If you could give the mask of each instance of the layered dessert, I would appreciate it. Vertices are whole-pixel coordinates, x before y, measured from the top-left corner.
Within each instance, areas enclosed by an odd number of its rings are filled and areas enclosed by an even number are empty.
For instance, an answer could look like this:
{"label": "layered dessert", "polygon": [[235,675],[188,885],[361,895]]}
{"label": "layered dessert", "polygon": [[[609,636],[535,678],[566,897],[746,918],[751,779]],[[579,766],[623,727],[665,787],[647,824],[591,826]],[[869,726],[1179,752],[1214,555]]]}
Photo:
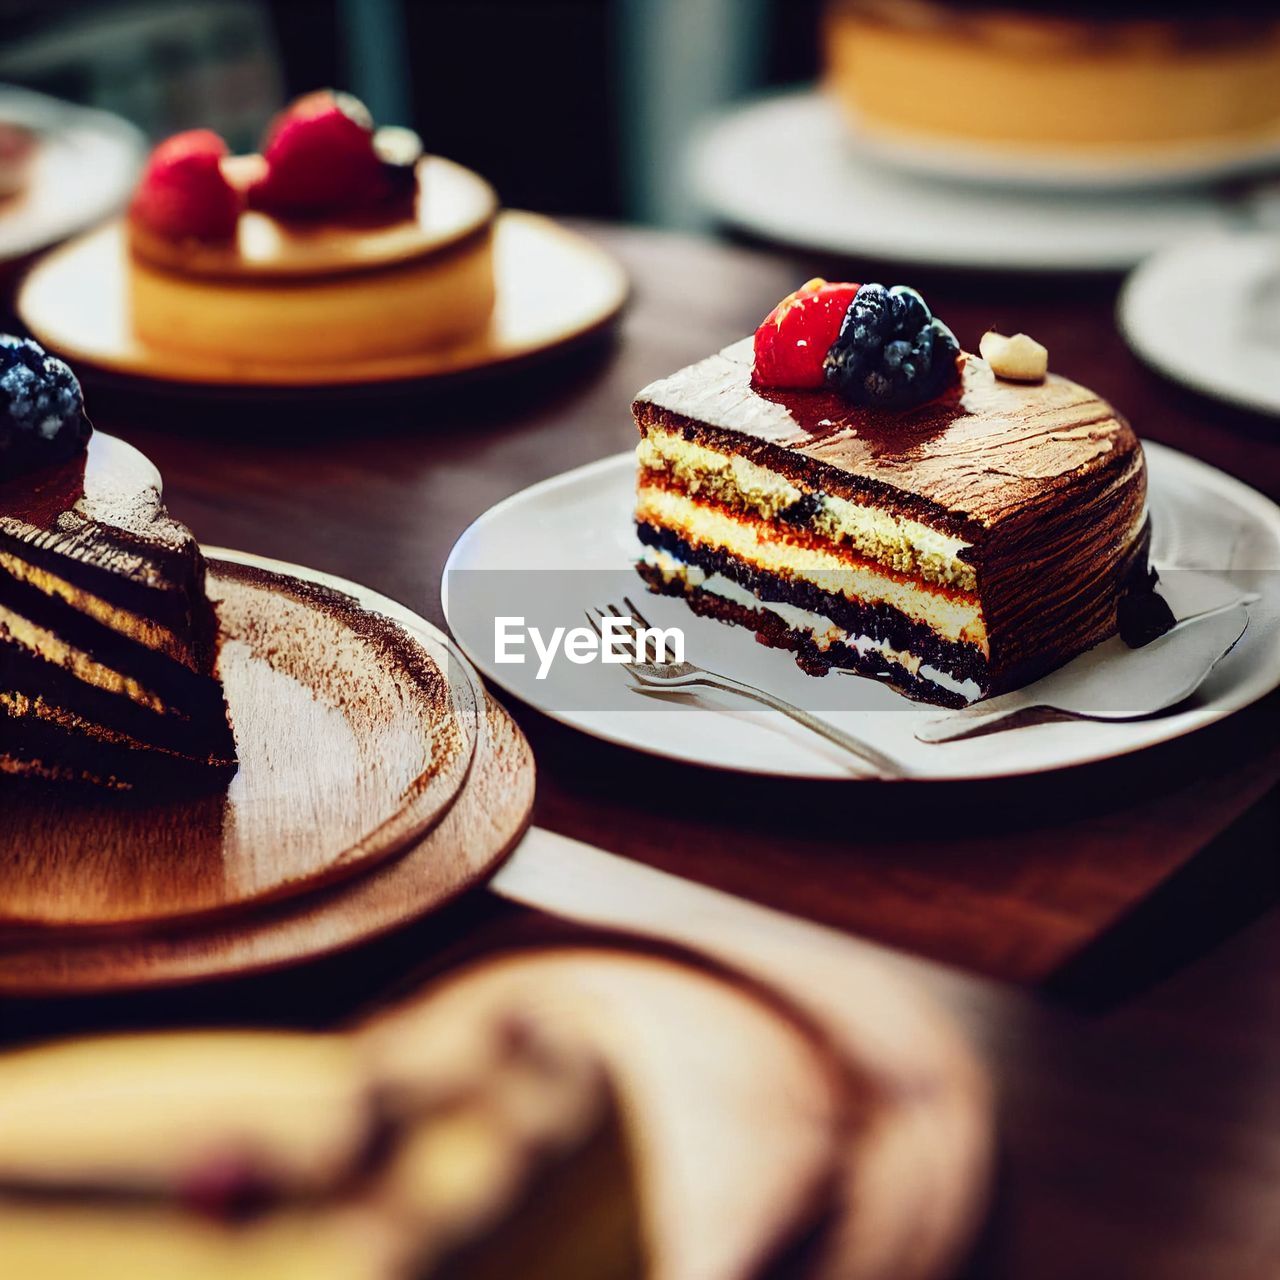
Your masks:
{"label": "layered dessert", "polygon": [[235,747],[217,667],[219,640],[217,617],[205,591],[206,565],[194,536],[164,508],[159,474],[147,459],[124,441],[94,431],[85,415],[80,385],[71,370],[32,341],[0,336],[0,772],[49,780],[77,780],[123,788],[173,781],[217,784],[235,772]]}
{"label": "layered dessert", "polygon": [[7,1274],[33,1280],[225,1280],[500,1280],[629,1280],[644,1273],[631,1161],[611,1082],[595,1054],[581,1042],[514,1014],[454,1016],[435,1042],[389,1064],[353,1039],[280,1033],[200,1033],[104,1038],[21,1051],[0,1061],[0,1248]]}
{"label": "layered dessert", "polygon": [[1145,156],[1167,149],[1246,143],[1280,134],[1280,11],[1235,0],[1210,7],[1186,1],[1154,7],[1129,0],[1058,0],[1036,5],[1009,0],[833,0],[825,26],[827,85],[861,132],[896,139],[975,143],[1074,153],[1127,151]]}
{"label": "layered dessert", "polygon": [[837,666],[880,678],[914,698],[954,707],[1026,683],[1115,633],[1120,599],[1147,582],[1146,476],[1141,446],[1128,423],[1097,395],[1046,370],[1045,348],[1012,340],[989,361],[965,352],[913,289],[814,281],[778,305],[755,335],[642,390],[632,407],[640,433],[636,527],[644,550],[639,569],[652,591],[685,597],[695,611],[752,629],[764,643],[789,648],[813,675]]}
{"label": "layered dessert", "polygon": [[494,307],[493,227],[498,208],[494,191],[479,175],[441,157],[425,155],[418,135],[399,127],[376,128],[363,104],[346,94],[323,90],[300,98],[274,121],[257,156],[232,156],[217,134],[199,129],[171,137],[154,150],[129,208],[128,295],[134,330],[143,343],[159,349],[198,355],[226,364],[301,366],[398,356],[461,342],[485,329]]}

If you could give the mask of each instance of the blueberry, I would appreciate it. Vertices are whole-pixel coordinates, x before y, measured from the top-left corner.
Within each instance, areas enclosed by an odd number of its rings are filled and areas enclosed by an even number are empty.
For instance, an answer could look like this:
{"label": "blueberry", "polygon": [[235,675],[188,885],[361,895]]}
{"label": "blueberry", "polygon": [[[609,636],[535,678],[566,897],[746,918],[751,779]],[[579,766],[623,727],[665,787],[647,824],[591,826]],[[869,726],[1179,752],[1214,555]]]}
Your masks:
{"label": "blueberry", "polygon": [[908,286],[894,286],[889,292],[891,306],[893,311],[895,331],[905,334],[915,334],[932,319],[932,313],[919,293]]}
{"label": "blueberry", "polygon": [[933,316],[920,294],[905,285],[887,289],[881,284],[863,284],[845,314],[839,335],[825,356],[824,369],[825,382],[832,390],[854,403],[889,408],[908,408],[934,397],[957,377],[955,361],[960,349],[950,330]]}
{"label": "blueberry", "polygon": [[36,342],[8,335],[0,335],[0,477],[7,477],[70,459],[83,449],[93,429],[84,413],[83,395],[77,378],[63,361],[48,355]]}

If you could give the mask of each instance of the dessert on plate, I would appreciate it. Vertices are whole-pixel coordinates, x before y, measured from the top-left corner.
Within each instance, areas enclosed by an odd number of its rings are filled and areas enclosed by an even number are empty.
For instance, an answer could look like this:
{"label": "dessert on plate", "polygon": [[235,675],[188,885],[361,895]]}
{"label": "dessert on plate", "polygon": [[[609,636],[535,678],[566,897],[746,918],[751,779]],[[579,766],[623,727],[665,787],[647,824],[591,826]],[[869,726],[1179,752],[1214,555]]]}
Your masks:
{"label": "dessert on plate", "polygon": [[217,783],[228,779],[236,769],[235,748],[217,668],[219,637],[217,615],[205,592],[205,562],[194,536],[164,508],[159,473],[143,455],[121,440],[94,431],[86,417],[80,385],[69,367],[29,340],[0,336],[0,772],[50,780],[78,780],[124,788],[170,780]]}
{"label": "dessert on plate", "polygon": [[1055,0],[1041,5],[1008,0],[832,0],[825,27],[827,86],[861,133],[902,140],[991,144],[1037,151],[1094,152],[1145,157],[1162,150],[1244,143],[1280,136],[1280,13],[1273,8],[1234,0],[1210,7],[1187,0],[1155,7],[1132,0]]}
{"label": "dessert on plate", "polygon": [[636,525],[644,549],[639,569],[653,591],[685,597],[695,611],[754,629],[762,642],[791,649],[812,675],[839,667],[882,678],[913,698],[954,707],[1026,683],[1116,633],[1123,598],[1147,586],[1146,476],[1141,445],[1127,422],[1093,392],[1045,370],[1047,352],[1024,335],[986,343],[992,360],[966,353],[913,289],[813,280],[783,301],[750,338],[644,388],[632,406],[640,433]]}
{"label": "dessert on plate", "polygon": [[392,1056],[355,1038],[266,1032],[214,1032],[108,1037],[23,1050],[0,1060],[0,1253],[9,1274],[35,1280],[287,1280],[483,1280],[520,1275],[535,1280],[628,1280],[643,1273],[637,1201],[626,1138],[611,1080],[594,1052],[581,1040],[510,1011],[499,1017],[462,1011],[433,1040]]}
{"label": "dessert on plate", "polygon": [[207,129],[177,134],[154,149],[135,193],[128,214],[127,296],[137,337],[150,346],[227,363],[301,366],[392,357],[458,343],[485,330],[494,307],[493,227],[499,204],[491,187],[477,174],[441,157],[425,155],[416,133],[397,127],[375,128],[366,108],[351,95],[325,90],[300,97],[270,125],[260,155],[230,156],[223,140]]}
{"label": "dessert on plate", "polygon": [[10,121],[0,121],[0,200],[18,195],[27,187],[39,148],[37,135],[23,124]]}

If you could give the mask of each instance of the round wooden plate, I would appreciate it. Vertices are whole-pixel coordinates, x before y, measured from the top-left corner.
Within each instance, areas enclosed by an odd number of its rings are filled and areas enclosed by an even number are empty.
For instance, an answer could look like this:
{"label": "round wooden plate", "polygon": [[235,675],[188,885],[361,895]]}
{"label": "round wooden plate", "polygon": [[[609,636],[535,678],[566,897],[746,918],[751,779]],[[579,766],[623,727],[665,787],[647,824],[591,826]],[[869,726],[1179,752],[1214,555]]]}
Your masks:
{"label": "round wooden plate", "polygon": [[450,376],[508,363],[551,350],[602,327],[619,311],[629,286],[621,265],[587,239],[538,214],[507,210],[496,217],[494,246],[498,304],[486,332],[457,346],[376,360],[308,365],[221,361],[213,357],[160,350],[144,345],[134,333],[127,303],[127,250],[123,222],[115,221],[54,251],[34,266],[20,288],[15,308],[39,342],[74,362],[125,376],[172,383],[262,389],[376,385]]}
{"label": "round wooden plate", "polygon": [[129,927],[134,930],[235,910],[308,890],[366,869],[420,839],[454,802],[470,769],[482,699],[468,667],[457,662],[444,639],[425,630],[411,631],[392,617],[397,605],[351,584],[326,585],[255,565],[250,557],[210,560],[209,588],[225,628],[221,665],[241,766],[227,789],[204,795],[123,796],[56,787],[7,786],[0,840],[0,923],[7,928],[75,929]]}
{"label": "round wooden plate", "polygon": [[0,938],[0,996],[45,996],[133,990],[239,976],[281,968],[352,947],[433,911],[488,878],[510,854],[527,828],[534,796],[534,765],[529,745],[506,714],[491,701],[481,719],[471,770],[455,802],[418,845],[358,877],[297,897],[266,904],[248,917],[138,936],[62,933],[43,937],[33,932]]}
{"label": "round wooden plate", "polygon": [[528,1012],[538,1021],[558,1022],[597,1047],[618,1090],[638,1175],[653,1280],[730,1280],[762,1274],[824,1222],[834,1205],[848,1121],[843,1065],[813,1029],[753,986],[680,957],[595,945],[540,947],[508,953],[447,973],[415,1000],[374,1021],[361,1033],[373,1055],[409,1065],[429,1054],[460,1015],[482,1009],[495,1019],[513,1008]]}

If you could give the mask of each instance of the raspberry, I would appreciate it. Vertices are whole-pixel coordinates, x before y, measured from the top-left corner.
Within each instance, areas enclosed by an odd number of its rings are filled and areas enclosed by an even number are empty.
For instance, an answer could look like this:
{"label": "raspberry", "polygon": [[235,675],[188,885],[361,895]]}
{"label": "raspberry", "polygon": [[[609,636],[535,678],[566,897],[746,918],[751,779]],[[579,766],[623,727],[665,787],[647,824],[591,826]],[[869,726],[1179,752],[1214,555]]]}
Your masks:
{"label": "raspberry", "polygon": [[221,160],[229,152],[223,140],[210,130],[194,130],[175,135],[154,148],[130,205],[130,217],[157,235],[172,240],[221,241],[234,236],[238,217],[244,202],[242,194],[228,182],[221,169]]}
{"label": "raspberry", "polygon": [[383,190],[384,166],[375,149],[372,119],[365,105],[351,95],[324,90],[300,97],[274,121],[262,146],[267,170],[249,190],[249,203],[255,208],[284,218],[311,218],[350,211],[369,203]]}

